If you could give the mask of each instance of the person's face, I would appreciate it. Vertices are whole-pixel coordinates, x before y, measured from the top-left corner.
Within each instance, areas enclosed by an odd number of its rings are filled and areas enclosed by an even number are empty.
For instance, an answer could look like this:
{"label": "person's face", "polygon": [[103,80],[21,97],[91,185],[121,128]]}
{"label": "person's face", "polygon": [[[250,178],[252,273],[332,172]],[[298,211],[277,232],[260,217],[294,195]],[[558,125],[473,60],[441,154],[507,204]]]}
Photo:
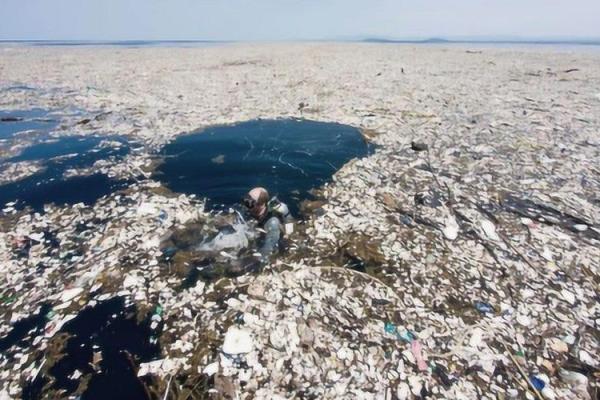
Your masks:
{"label": "person's face", "polygon": [[260,218],[262,214],[263,207],[257,204],[255,204],[255,206],[249,209],[251,215],[256,218]]}
{"label": "person's face", "polygon": [[253,199],[248,197],[244,199],[244,204],[248,210],[251,215],[255,218],[259,218],[262,216],[264,209],[264,205],[260,204],[256,201]]}

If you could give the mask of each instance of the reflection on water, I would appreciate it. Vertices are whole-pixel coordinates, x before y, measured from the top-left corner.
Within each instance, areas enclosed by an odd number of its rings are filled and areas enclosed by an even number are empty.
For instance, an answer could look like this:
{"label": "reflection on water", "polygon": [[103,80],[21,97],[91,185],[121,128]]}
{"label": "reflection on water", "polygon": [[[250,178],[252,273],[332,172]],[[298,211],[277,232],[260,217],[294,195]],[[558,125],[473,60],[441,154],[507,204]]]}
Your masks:
{"label": "reflection on water", "polygon": [[165,162],[159,167],[157,177],[173,191],[199,195],[208,198],[210,206],[231,205],[239,202],[242,196],[253,186],[263,186],[290,206],[293,213],[297,213],[298,201],[309,197],[309,190],[320,186],[329,181],[334,173],[351,159],[367,155],[372,149],[356,128],[339,124],[304,120],[286,119],[282,120],[255,120],[234,125],[213,127],[196,134],[182,136],[164,147]]}

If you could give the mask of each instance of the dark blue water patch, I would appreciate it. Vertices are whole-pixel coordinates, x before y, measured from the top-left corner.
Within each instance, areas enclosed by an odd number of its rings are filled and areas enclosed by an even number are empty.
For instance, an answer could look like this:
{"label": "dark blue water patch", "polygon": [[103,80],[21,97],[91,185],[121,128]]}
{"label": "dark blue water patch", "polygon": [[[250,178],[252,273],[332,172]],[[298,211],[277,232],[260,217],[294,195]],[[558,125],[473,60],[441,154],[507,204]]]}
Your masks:
{"label": "dark blue water patch", "polygon": [[58,120],[50,115],[48,110],[36,108],[36,109],[21,111],[0,111],[0,139],[7,139],[12,137],[17,133],[31,130],[47,132],[53,130],[58,126],[59,122]]}
{"label": "dark blue water patch", "polygon": [[[29,161],[40,160],[49,160],[56,157],[72,155],[77,154],[71,162],[75,162],[79,166],[91,165],[95,161],[113,156],[123,156],[127,154],[129,150],[126,140],[121,137],[83,136],[71,136],[46,141],[27,147],[18,155],[9,159],[9,162]],[[117,147],[110,146],[95,149],[104,140],[113,140],[122,144]]]}
{"label": "dark blue water patch", "polygon": [[105,174],[94,174],[87,176],[77,176],[66,179],[55,178],[52,172],[47,171],[19,181],[0,186],[0,205],[16,201],[18,210],[27,206],[36,211],[42,211],[45,204],[52,204],[61,205],[81,203],[88,205],[94,204],[97,200],[127,186],[127,182],[110,180]]}
{"label": "dark blue water patch", "polygon": [[[102,137],[98,136],[76,136],[63,138],[33,145],[24,149],[20,154],[8,160],[7,163],[14,162],[32,161],[41,162],[43,169],[39,172],[21,180],[0,186],[0,205],[14,201],[18,201],[18,208],[28,206],[38,211],[43,210],[44,204],[54,203],[59,205],[80,203],[92,204],[98,199],[115,191],[125,186],[128,182],[112,180],[105,175],[98,173],[87,176],[80,176],[64,179],[63,175],[67,170],[84,168],[92,166],[96,161],[108,159],[117,162],[130,152],[131,147],[124,137],[116,136]],[[120,146],[101,146],[103,139],[118,142]]]}
{"label": "dark blue water patch", "polygon": [[[135,400],[148,398],[143,382],[137,378],[136,369],[140,363],[150,361],[159,357],[160,349],[155,337],[160,331],[160,326],[153,330],[149,316],[140,321],[137,319],[135,306],[126,306],[124,299],[117,297],[84,309],[72,320],[66,323],[57,335],[65,334],[69,336],[63,351],[64,356],[58,360],[49,368],[47,376],[41,375],[24,389],[24,398],[29,399],[45,398],[44,392],[51,389],[64,392],[65,397],[76,391],[80,383],[79,379],[69,379],[77,369],[84,375],[92,376],[80,399],[122,399]],[[101,361],[94,363],[94,353],[101,353]]]}
{"label": "dark blue water patch", "polygon": [[51,309],[50,304],[42,304],[38,313],[24,319],[17,321],[13,326],[11,331],[4,337],[0,339],[0,353],[3,353],[13,346],[26,347],[33,339],[38,334],[39,334],[44,327],[47,321],[46,315]]}
{"label": "dark blue water patch", "polygon": [[358,129],[346,125],[294,119],[276,120],[255,120],[228,126],[213,127],[197,133],[181,136],[164,147],[165,162],[157,169],[157,178],[173,191],[196,195],[207,198],[209,206],[216,207],[223,205],[229,206],[237,204],[248,190],[256,186],[264,186],[269,192],[288,204],[293,214],[297,214],[299,201],[310,197],[309,191],[329,181],[334,173],[346,163],[354,158],[366,156],[373,150],[373,146],[367,143]]}

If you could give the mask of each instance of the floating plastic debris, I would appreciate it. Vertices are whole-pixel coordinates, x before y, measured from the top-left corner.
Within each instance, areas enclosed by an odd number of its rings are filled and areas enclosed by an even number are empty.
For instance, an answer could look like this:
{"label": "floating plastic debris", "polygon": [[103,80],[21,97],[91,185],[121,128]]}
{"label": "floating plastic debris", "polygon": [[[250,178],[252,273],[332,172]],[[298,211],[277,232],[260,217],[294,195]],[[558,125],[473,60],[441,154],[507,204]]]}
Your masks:
{"label": "floating plastic debris", "polygon": [[484,302],[479,301],[475,301],[474,304],[475,308],[480,312],[484,314],[487,313],[492,313],[495,311],[493,307],[489,304]]}
{"label": "floating plastic debris", "polygon": [[[597,173],[600,124],[592,84],[600,80],[597,56],[589,54],[487,49],[481,54],[452,48],[376,45],[296,45],[291,47],[266,45],[171,50],[165,58],[149,47],[128,58],[128,50],[14,48],[0,56],[2,102],[22,110],[79,105],[90,112],[57,116],[58,125],[52,132],[22,131],[0,140],[0,210],[0,310],[0,398],[145,398],[149,392],[153,397],[308,398],[532,398],[531,375],[546,383],[539,395],[549,399],[593,399],[598,382],[596,359],[600,346],[595,332],[600,245]],[[285,239],[285,249],[260,271],[241,268],[252,254],[231,249],[195,252],[193,247],[230,232],[231,214],[206,212],[214,206],[186,176],[189,171],[222,181],[215,172],[235,166],[236,160],[229,151],[216,151],[203,158],[208,169],[196,171],[186,162],[180,171],[160,177],[161,170],[180,155],[166,151],[184,132],[217,131],[213,126],[281,116],[342,123],[376,143],[377,151],[336,162],[317,156],[320,170],[328,172],[324,181],[307,178],[309,170],[293,161],[311,159],[311,155],[272,148],[267,184],[280,185],[296,204],[306,198],[304,218]],[[35,143],[55,144],[65,137],[103,137],[94,146],[54,152],[51,160],[33,157]],[[94,330],[81,325],[82,315],[118,297],[125,306],[88,319]],[[30,191],[42,200],[34,204],[9,193],[12,183]],[[280,171],[308,183],[302,187],[275,181]],[[178,194],[160,182],[179,179],[188,186]],[[225,340],[232,328],[244,331],[243,339]],[[239,147],[242,159],[252,147],[242,138]],[[74,288],[83,290],[63,303],[61,296]],[[183,144],[181,159],[198,156]],[[249,351],[232,355],[223,351],[232,343],[235,351]],[[414,151],[412,142],[428,145],[426,150]],[[223,195],[237,202],[238,193],[222,191]],[[40,315],[40,305],[47,303],[52,310]],[[245,190],[255,183],[240,177]],[[106,369],[116,360],[123,369]],[[127,134],[127,140],[117,141],[114,134]],[[16,325],[34,318],[36,325]]]}
{"label": "floating plastic debris", "polygon": [[234,355],[248,353],[253,350],[253,342],[251,334],[247,330],[234,327],[230,327],[225,336],[225,337],[222,349],[223,353]]}

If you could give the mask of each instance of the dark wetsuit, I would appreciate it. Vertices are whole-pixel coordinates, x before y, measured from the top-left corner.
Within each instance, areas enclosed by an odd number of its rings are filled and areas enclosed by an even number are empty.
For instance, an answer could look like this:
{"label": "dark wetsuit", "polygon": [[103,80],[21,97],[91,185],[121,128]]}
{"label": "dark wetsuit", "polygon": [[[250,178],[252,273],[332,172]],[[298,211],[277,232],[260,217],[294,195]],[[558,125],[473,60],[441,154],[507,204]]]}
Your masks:
{"label": "dark wetsuit", "polygon": [[258,251],[261,254],[261,258],[264,260],[270,255],[276,252],[281,238],[284,231],[285,224],[293,222],[293,218],[289,212],[287,205],[275,199],[269,202],[268,213],[258,222],[258,226],[265,231],[264,239]]}

